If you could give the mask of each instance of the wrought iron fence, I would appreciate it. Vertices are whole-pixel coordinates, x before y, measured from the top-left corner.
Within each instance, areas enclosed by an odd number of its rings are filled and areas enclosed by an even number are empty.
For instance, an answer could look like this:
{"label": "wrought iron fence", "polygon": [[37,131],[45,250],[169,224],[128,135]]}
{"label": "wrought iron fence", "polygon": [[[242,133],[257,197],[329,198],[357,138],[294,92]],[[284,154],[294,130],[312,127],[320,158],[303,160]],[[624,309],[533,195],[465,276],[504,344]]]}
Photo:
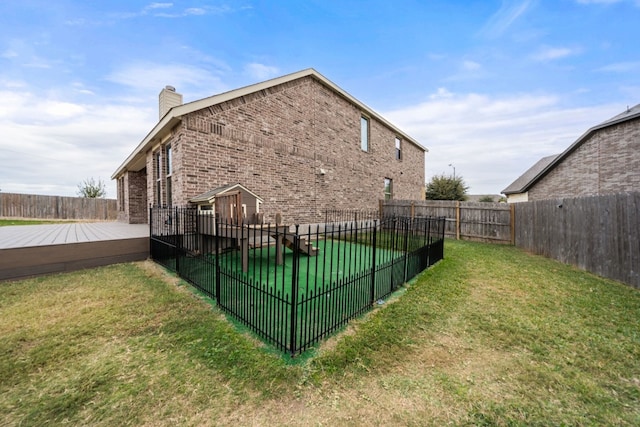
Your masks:
{"label": "wrought iron fence", "polygon": [[424,269],[443,258],[444,218],[390,218],[345,222],[333,222],[305,228],[305,233],[300,233],[301,227],[268,224],[252,225],[227,223],[189,208],[152,208],[150,213],[151,255],[155,261],[174,271],[216,302],[221,309],[229,313],[277,348],[294,356],[303,352],[354,318],[371,309],[376,302],[385,298]]}
{"label": "wrought iron fence", "polygon": [[325,223],[349,222],[372,221],[380,218],[380,211],[375,209],[330,209],[325,211]]}

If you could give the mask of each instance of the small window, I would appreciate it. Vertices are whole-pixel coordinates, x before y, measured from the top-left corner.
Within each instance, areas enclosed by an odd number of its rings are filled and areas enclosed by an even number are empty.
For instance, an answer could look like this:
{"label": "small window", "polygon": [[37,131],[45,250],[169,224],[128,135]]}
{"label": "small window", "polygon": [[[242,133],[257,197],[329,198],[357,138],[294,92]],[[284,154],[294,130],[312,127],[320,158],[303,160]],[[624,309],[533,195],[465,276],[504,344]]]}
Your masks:
{"label": "small window", "polygon": [[154,200],[157,207],[162,205],[161,197],[162,191],[162,170],[161,155],[160,151],[156,151],[153,155],[154,167],[153,165],[154,172],[153,170],[155,180],[154,193]]}
{"label": "small window", "polygon": [[120,177],[117,182],[118,188],[118,196],[119,210],[124,212],[125,208],[125,182],[124,177]]}
{"label": "small window", "polygon": [[393,183],[392,179],[388,178],[384,178],[384,199],[387,200],[391,200],[393,197]]}
{"label": "small window", "polygon": [[402,160],[402,141],[400,138],[396,137],[395,140],[395,156],[396,160]]}
{"label": "small window", "polygon": [[361,118],[361,149],[366,152],[370,151],[369,150],[369,119],[363,116]]}
{"label": "small window", "polygon": [[172,150],[171,145],[167,145],[165,149],[166,173],[166,183],[165,187],[166,191],[166,198],[165,198],[167,206],[172,206],[172,176],[171,178],[172,172]]}
{"label": "small window", "polygon": [[166,148],[166,152],[167,172],[167,176],[170,176],[172,173],[172,149],[171,145],[167,145]]}

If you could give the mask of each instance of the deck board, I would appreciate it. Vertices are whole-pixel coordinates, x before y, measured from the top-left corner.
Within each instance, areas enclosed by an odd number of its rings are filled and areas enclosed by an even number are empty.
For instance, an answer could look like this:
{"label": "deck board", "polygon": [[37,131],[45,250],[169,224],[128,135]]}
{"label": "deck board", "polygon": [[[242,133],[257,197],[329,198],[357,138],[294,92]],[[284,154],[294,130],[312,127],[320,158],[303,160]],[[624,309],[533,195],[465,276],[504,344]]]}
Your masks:
{"label": "deck board", "polygon": [[131,261],[144,260],[149,256],[149,229],[147,224],[136,225],[114,222],[101,222],[97,223],[71,223],[0,227],[0,280],[13,280],[45,274],[61,272]]}
{"label": "deck board", "polygon": [[149,226],[145,224],[128,224],[116,222],[107,222],[87,223],[81,222],[79,223],[47,224],[38,225],[10,226],[0,227],[0,249],[64,244],[108,240],[114,240],[132,238],[149,237]]}

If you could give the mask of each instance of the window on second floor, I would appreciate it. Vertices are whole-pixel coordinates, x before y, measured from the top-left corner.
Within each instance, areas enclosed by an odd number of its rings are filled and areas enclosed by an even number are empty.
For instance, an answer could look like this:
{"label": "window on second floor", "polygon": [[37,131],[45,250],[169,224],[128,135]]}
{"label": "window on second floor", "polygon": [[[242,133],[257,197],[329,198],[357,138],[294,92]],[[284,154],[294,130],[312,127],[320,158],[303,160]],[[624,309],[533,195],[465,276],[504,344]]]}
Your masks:
{"label": "window on second floor", "polygon": [[395,140],[395,156],[396,160],[402,160],[402,140],[398,137],[396,137]]}
{"label": "window on second floor", "polygon": [[361,116],[361,149],[366,152],[370,151],[369,150],[369,120],[367,117]]}

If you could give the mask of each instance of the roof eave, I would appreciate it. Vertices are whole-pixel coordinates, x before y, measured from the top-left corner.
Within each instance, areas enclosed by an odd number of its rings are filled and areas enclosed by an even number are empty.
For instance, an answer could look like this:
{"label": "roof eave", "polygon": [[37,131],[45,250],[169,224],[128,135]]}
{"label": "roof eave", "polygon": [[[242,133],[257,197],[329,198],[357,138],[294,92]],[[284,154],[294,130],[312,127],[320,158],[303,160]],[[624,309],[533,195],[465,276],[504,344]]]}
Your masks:
{"label": "roof eave", "polygon": [[355,98],[311,67],[297,72],[223,93],[180,105],[170,109],[111,176],[111,179],[117,179],[134,161],[139,162],[142,157],[154,143],[154,139],[162,136],[177,124],[182,116],[202,109],[244,96],[304,77],[312,76],[361,109],[369,116],[383,123],[404,139],[423,151],[428,152],[427,148],[423,146],[416,140],[397,127],[365,104]]}
{"label": "roof eave", "polygon": [[524,187],[517,193],[523,193],[527,191],[536,183],[558,164],[562,162],[565,158],[579,147],[585,141],[592,136],[595,132],[605,128],[629,121],[640,117],[640,113],[636,113],[613,121],[606,121],[589,129],[546,167],[542,170]]}

